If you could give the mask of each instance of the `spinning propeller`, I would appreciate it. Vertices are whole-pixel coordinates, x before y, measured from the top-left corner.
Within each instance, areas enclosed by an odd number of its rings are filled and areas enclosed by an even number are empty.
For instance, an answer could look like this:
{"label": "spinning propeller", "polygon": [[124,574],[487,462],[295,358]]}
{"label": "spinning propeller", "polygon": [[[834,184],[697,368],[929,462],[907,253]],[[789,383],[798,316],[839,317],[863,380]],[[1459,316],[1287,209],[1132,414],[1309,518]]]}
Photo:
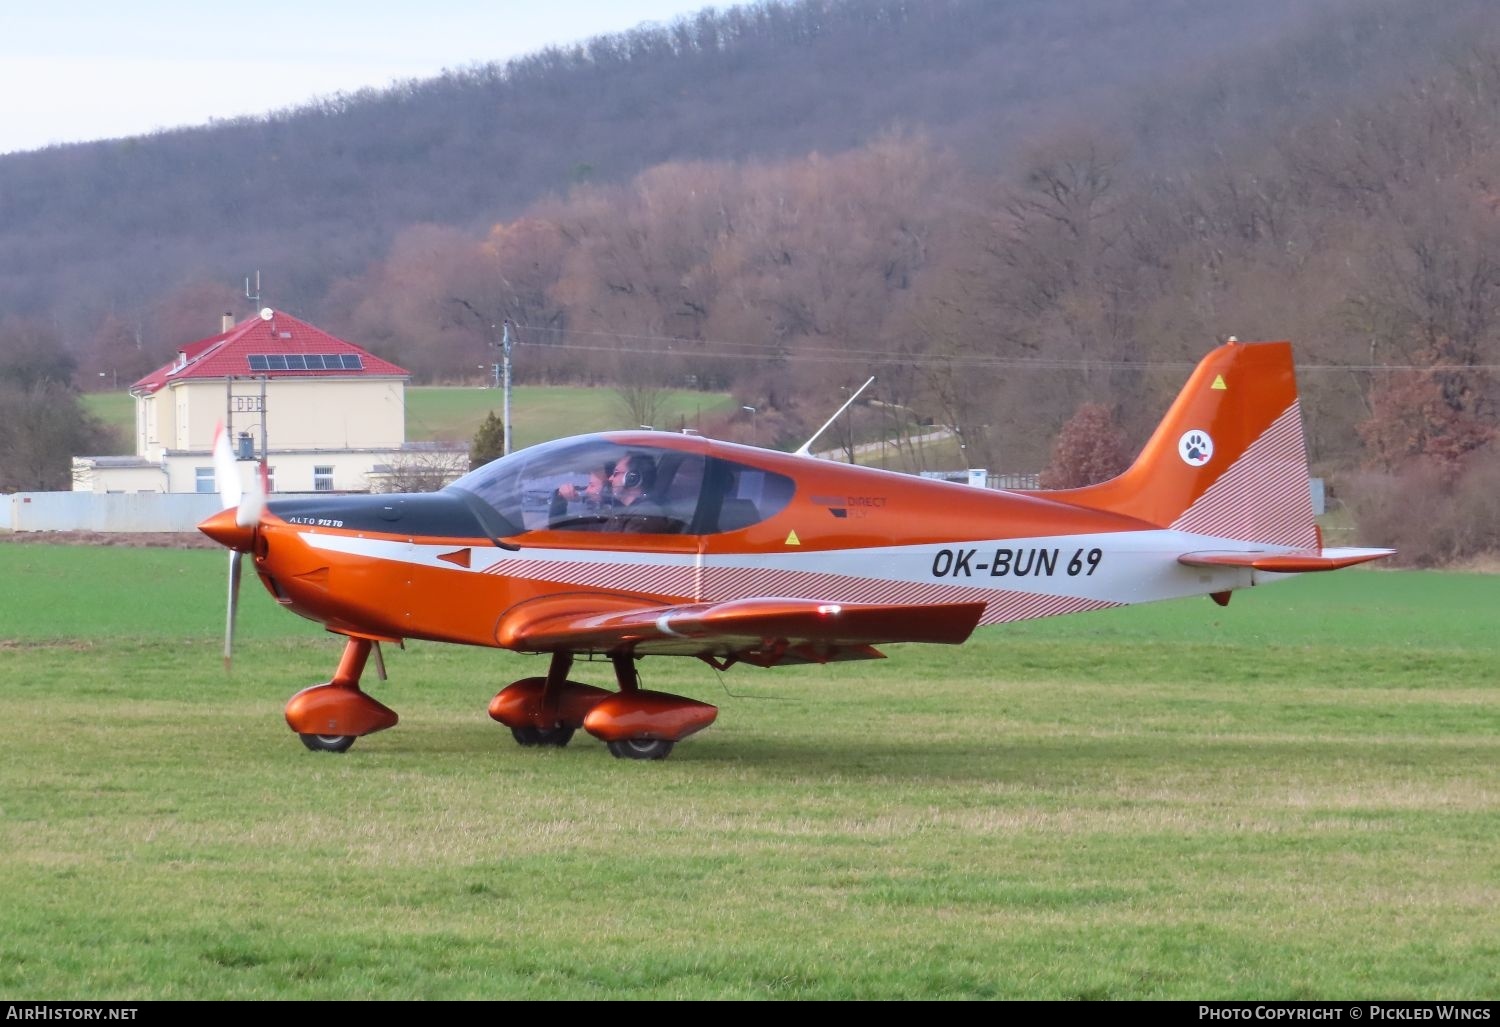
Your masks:
{"label": "spinning propeller", "polygon": [[237,611],[242,556],[253,547],[255,530],[266,504],[266,483],[259,473],[253,479],[254,485],[247,496],[242,490],[238,467],[224,427],[221,423],[216,427],[213,454],[216,484],[223,506],[222,512],[208,519],[201,527],[211,537],[230,548],[224,658],[226,673],[230,669]]}

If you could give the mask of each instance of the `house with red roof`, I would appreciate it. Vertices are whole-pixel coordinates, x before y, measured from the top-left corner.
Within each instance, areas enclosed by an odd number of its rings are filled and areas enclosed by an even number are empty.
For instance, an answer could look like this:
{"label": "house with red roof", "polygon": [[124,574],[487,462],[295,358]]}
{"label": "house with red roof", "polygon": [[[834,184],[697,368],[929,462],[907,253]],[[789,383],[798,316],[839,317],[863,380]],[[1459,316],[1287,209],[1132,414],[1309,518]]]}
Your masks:
{"label": "house with red roof", "polygon": [[405,369],[282,311],[267,308],[238,324],[226,313],[220,333],[182,347],[173,361],[134,382],[136,455],[74,457],[74,491],[115,492],[215,492],[212,452],[216,428],[223,423],[240,463],[244,487],[264,462],[272,492],[364,492],[437,486],[467,470],[467,448],[453,443],[408,443],[405,438],[405,388],[410,375]]}

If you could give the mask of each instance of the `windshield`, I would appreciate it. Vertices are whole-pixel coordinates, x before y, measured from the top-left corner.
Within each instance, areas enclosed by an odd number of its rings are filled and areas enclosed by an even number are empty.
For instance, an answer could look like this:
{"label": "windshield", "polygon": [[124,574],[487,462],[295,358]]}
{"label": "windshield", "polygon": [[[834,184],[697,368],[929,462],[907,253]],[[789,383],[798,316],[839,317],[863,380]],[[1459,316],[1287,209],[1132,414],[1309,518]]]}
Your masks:
{"label": "windshield", "polygon": [[469,496],[494,537],[514,536],[537,530],[590,531],[657,534],[707,534],[741,530],[774,515],[786,506],[794,492],[791,480],[783,475],[693,453],[647,445],[621,445],[595,435],[542,444],[500,459],[467,474],[448,487]]}
{"label": "windshield", "polygon": [[518,534],[538,530],[584,530],[678,534],[688,530],[697,507],[703,480],[703,456],[649,446],[625,446],[592,436],[542,444],[497,460],[464,476],[448,487],[475,495]]}

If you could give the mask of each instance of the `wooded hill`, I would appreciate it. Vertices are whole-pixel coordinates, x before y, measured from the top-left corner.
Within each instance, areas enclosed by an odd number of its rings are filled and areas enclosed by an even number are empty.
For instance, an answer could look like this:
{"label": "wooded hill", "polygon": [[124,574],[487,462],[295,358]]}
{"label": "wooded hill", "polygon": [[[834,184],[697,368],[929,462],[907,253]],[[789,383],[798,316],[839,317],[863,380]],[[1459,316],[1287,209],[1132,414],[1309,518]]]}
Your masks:
{"label": "wooded hill", "polygon": [[1398,0],[1238,3],[1215,0],[927,0],[816,0],[748,5],[424,81],[211,127],[0,157],[0,339],[51,337],[78,358],[83,380],[131,377],[216,327],[219,312],[249,313],[238,286],[246,272],[264,272],[264,298],[441,382],[481,375],[504,317],[516,322],[518,380],[604,382],[638,390],[692,383],[727,388],[758,411],[759,433],[800,441],[846,388],[876,373],[882,406],[953,428],[970,464],[1031,471],[1049,461],[1049,441],[1086,405],[1090,438],[1118,430],[1130,451],[1202,351],[1224,336],[1296,341],[1315,459],[1323,471],[1436,467],[1448,494],[1493,448],[1500,304],[1500,43],[1489,3]]}
{"label": "wooded hill", "polygon": [[193,282],[233,285],[261,267],[276,303],[318,319],[331,285],[382,257],[400,229],[415,222],[447,224],[473,230],[514,218],[542,198],[565,196],[578,183],[621,184],[650,167],[672,161],[764,162],[854,149],[895,128],[919,132],[985,174],[1013,168],[1027,141],[1062,124],[1107,123],[1157,162],[1231,141],[1255,126],[1331,96],[1371,92],[1433,64],[1449,41],[1466,37],[1483,4],[1457,2],[1432,13],[1413,3],[1277,0],[1248,5],[1217,0],[810,0],[746,5],[699,16],[376,91],[330,97],[261,117],[114,141],[62,146],[0,158],[0,311],[45,317],[75,339],[109,311],[134,320]]}

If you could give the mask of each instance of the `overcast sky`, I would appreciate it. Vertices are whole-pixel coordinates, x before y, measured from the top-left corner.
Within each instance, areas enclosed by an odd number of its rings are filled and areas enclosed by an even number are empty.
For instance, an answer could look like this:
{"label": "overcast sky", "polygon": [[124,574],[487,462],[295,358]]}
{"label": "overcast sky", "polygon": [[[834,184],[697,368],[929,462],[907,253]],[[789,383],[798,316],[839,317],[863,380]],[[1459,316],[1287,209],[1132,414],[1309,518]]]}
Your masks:
{"label": "overcast sky", "polygon": [[120,137],[287,107],[321,96],[436,74],[445,69],[493,61],[650,22],[666,23],[711,5],[723,10],[735,4],[667,0],[430,0],[383,3],[379,0],[248,0],[236,3],[165,0],[134,4],[100,0],[0,0],[0,154],[58,143]]}

